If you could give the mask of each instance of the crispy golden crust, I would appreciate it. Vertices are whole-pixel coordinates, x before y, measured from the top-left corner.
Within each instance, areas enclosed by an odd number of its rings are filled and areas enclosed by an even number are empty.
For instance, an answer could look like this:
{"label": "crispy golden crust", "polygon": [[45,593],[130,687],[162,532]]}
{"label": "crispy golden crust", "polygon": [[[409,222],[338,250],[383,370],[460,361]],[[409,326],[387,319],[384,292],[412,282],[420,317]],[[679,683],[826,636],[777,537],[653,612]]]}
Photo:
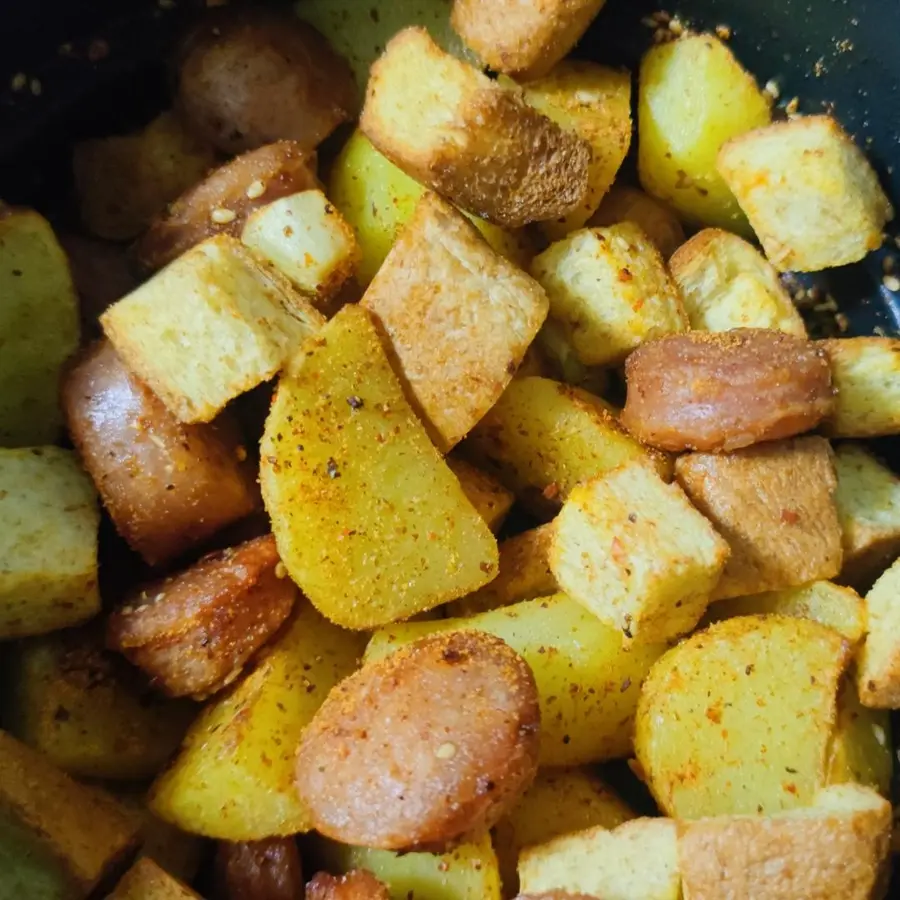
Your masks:
{"label": "crispy golden crust", "polygon": [[306,887],[306,900],[389,900],[390,895],[386,886],[367,870],[355,869],[341,876],[333,876],[323,872],[316,874]]}
{"label": "crispy golden crust", "polygon": [[316,157],[294,141],[283,140],[256,149],[234,159],[212,172],[203,180],[184,193],[163,213],[155,219],[135,247],[136,260],[145,270],[152,271],[161,268],[204,239],[222,233],[238,238],[249,215],[255,210],[287,195],[319,187],[315,173]]}
{"label": "crispy golden crust", "polygon": [[297,900],[303,896],[304,886],[300,856],[294,837],[268,839],[254,842],[234,843],[223,841],[218,844],[214,865],[215,895],[219,900]]}
{"label": "crispy golden crust", "polygon": [[482,632],[459,631],[425,638],[381,661],[368,664],[333,690],[302,737],[297,759],[297,785],[317,830],[338,841],[389,850],[443,849],[473,831],[490,828],[512,805],[534,777],[538,759],[540,714],[534,677],[525,662],[500,639]]}
{"label": "crispy golden crust", "polygon": [[167,410],[160,400],[128,371],[107,340],[90,346],[64,376],[61,399],[69,433],[121,536],[151,564],[159,564],[179,556],[212,536],[220,529],[252,513],[260,504],[253,470],[240,443],[237,427],[228,415],[220,417],[215,424],[183,425]]}
{"label": "crispy golden crust", "polygon": [[239,674],[244,664],[277,630],[289,615],[298,591],[292,582],[278,570],[279,559],[273,536],[269,535],[230,549],[210,554],[179,574],[143,587],[110,615],[107,628],[107,645],[123,653],[129,660],[149,674],[155,684],[171,696],[192,696],[201,700],[226,686]]}
{"label": "crispy golden crust", "polygon": [[719,333],[697,332],[669,336],[640,346],[626,361],[627,398],[622,417],[623,424],[644,443],[666,450],[732,451],[759,442],[789,437],[814,428],[833,409],[834,401],[830,370],[825,353],[810,342],[768,329],[738,329]]}

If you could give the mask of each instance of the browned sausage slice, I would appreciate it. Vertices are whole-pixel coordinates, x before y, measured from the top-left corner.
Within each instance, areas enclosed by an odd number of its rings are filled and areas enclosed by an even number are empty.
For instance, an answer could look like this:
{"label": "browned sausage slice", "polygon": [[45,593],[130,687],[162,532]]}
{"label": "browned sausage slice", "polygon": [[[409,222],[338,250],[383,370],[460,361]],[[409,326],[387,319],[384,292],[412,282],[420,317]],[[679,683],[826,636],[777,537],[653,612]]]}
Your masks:
{"label": "browned sausage slice", "polygon": [[327,836],[347,843],[385,849],[444,849],[473,830],[491,827],[505,813],[534,777],[538,756],[540,715],[534,678],[527,664],[499,638],[479,632],[461,631],[426,637],[384,659],[367,665],[333,689],[305,733],[298,752],[297,786],[310,811],[315,828]]}
{"label": "browned sausage slice", "polygon": [[323,872],[318,873],[307,886],[306,900],[390,900],[390,895],[386,886],[367,870],[353,870],[342,876],[333,876]]}
{"label": "browned sausage slice", "polygon": [[214,866],[215,896],[221,900],[303,900],[304,888],[300,855],[295,840],[291,838],[273,838],[254,842],[232,843],[223,841],[218,844]]}
{"label": "browned sausage slice", "polygon": [[515,900],[599,900],[599,898],[579,893],[575,894],[557,890],[547,892],[543,892],[539,894],[520,894]]}

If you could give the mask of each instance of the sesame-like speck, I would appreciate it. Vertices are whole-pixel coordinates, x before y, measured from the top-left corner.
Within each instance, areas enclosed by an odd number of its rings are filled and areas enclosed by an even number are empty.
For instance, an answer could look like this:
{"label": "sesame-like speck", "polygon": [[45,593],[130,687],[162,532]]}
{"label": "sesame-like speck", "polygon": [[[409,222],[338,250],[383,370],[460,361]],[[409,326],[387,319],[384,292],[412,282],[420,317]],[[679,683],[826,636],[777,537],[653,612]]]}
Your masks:
{"label": "sesame-like speck", "polygon": [[886,274],[883,279],[883,285],[888,291],[895,292],[900,292],[900,277],[892,274]]}
{"label": "sesame-like speck", "polygon": [[213,210],[210,217],[212,221],[216,224],[224,225],[233,222],[236,218],[236,213],[232,210],[220,207]]}
{"label": "sesame-like speck", "polygon": [[451,742],[445,742],[438,746],[435,751],[435,755],[438,759],[447,760],[451,759],[457,754],[457,746]]}
{"label": "sesame-like speck", "polygon": [[276,565],[274,571],[275,577],[279,579],[283,579],[288,576],[287,570],[283,563],[284,562],[279,561]]}
{"label": "sesame-like speck", "polygon": [[770,79],[765,85],[764,92],[774,100],[777,100],[780,96],[780,88],[776,80]]}
{"label": "sesame-like speck", "polygon": [[245,193],[248,199],[255,200],[262,196],[265,192],[266,187],[263,181],[259,180],[253,180],[247,188]]}

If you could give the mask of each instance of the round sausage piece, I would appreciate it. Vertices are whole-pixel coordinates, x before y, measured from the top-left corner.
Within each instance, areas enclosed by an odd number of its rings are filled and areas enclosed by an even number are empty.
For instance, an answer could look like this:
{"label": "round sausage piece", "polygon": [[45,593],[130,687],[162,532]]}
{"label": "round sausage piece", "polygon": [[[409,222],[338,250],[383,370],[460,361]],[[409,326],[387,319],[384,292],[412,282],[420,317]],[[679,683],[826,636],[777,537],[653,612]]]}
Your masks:
{"label": "round sausage piece", "polygon": [[499,638],[473,630],[428,636],[384,659],[367,665],[333,689],[302,738],[297,761],[297,787],[311,814],[314,827],[328,837],[351,844],[390,850],[444,850],[472,831],[491,827],[506,813],[534,777],[538,759],[540,714],[534,676],[524,660]]}
{"label": "round sausage piece", "polygon": [[233,843],[223,841],[218,844],[213,871],[215,886],[215,896],[221,900],[298,900],[305,894],[300,855],[294,838],[288,837],[248,842]]}
{"label": "round sausage piece", "polygon": [[307,885],[306,900],[390,900],[390,895],[386,886],[367,870],[355,869],[342,876],[335,876],[322,872],[318,873]]}

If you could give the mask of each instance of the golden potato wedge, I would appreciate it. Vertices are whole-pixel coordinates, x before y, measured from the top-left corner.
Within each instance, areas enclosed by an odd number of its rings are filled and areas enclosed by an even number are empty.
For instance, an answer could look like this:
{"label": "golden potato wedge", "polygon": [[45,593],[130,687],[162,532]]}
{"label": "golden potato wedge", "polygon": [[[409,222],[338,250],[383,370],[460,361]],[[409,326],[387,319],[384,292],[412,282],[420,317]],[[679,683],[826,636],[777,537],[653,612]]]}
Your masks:
{"label": "golden potato wedge", "polygon": [[261,488],[283,563],[297,584],[324,615],[347,628],[371,628],[414,615],[475,590],[493,578],[497,565],[496,540],[431,442],[406,401],[366,310],[348,305],[323,328],[320,337],[308,343],[280,384],[262,438]]}
{"label": "golden potato wedge", "polygon": [[528,80],[546,74],[571,50],[605,4],[605,0],[497,0],[454,0],[451,16],[452,27],[490,68]]}
{"label": "golden potato wedge", "polygon": [[514,495],[501,484],[497,479],[461,458],[447,458],[447,465],[457,477],[468,500],[495,534],[500,530],[514,502]]}
{"label": "golden potato wedge", "polygon": [[664,454],[645,448],[625,432],[607,404],[587,392],[541,377],[526,377],[512,382],[497,403],[477,425],[463,446],[463,451],[484,469],[498,476],[524,504],[541,516],[552,517],[577,484],[635,460],[650,461],[664,479],[671,476],[671,460]]}
{"label": "golden potato wedge", "polygon": [[514,374],[547,315],[548,299],[538,284],[494,252],[458,211],[434,194],[426,193],[363,297],[362,305],[372,313],[379,331],[386,339],[386,349],[415,407],[437,447],[445,453],[461,440],[495,403]]}
{"label": "golden potato wedge", "polygon": [[634,223],[626,222],[611,227],[579,230],[553,245],[533,260],[530,272],[546,291],[550,302],[550,315],[561,324],[581,362],[587,365],[610,365],[622,362],[629,353],[644,342],[688,330],[688,320],[678,292],[655,245]]}
{"label": "golden potato wedge", "polygon": [[900,593],[900,558],[880,576],[865,598],[868,617],[868,632],[857,662],[857,685],[861,702],[868,707],[887,709],[900,709],[900,603],[897,598]]}
{"label": "golden potato wedge", "polygon": [[675,41],[654,46],[645,54],[640,67],[638,107],[638,167],[641,186],[647,193],[669,204],[678,214],[691,223],[715,227],[750,235],[748,224],[732,192],[716,168],[719,149],[729,139],[771,122],[770,101],[722,41],[710,34],[692,34]]}
{"label": "golden potato wedge", "polygon": [[354,670],[365,643],[358,635],[335,628],[305,602],[299,604],[288,627],[262,655],[253,671],[226,693],[209,703],[190,729],[178,757],[152,786],[149,802],[152,812],[187,832],[230,841],[251,841],[308,831],[312,826],[308,811],[293,786],[296,748],[301,735],[332,687]]}
{"label": "golden potato wedge", "polygon": [[714,332],[747,327],[779,330],[806,339],[807,333],[803,320],[773,267],[755,248],[738,236],[719,229],[704,229],[684,244],[672,255],[669,264],[673,279],[679,287],[691,329]]}
{"label": "golden potato wedge", "polygon": [[587,192],[591,150],[586,142],[573,133],[567,132],[526,104],[518,91],[504,89],[474,68],[442,51],[422,28],[406,28],[390,40],[382,57],[372,67],[360,127],[374,145],[403,171],[465,209],[504,227],[519,227],[532,222],[566,215],[582,202]]}
{"label": "golden potato wedge", "polygon": [[824,424],[826,433],[833,437],[870,437],[900,433],[900,338],[860,337],[820,341],[819,345],[826,353],[830,363],[836,394],[833,414]]}
{"label": "golden potato wedge", "polygon": [[685,242],[684,229],[674,212],[665,204],[641,190],[624,185],[614,184],[604,196],[599,207],[586,223],[587,227],[606,227],[629,221],[636,223],[658,249],[664,260],[668,260],[679,246]]}
{"label": "golden potato wedge", "polygon": [[858,261],[882,244],[882,228],[894,216],[892,207],[866,157],[835,119],[826,115],[793,118],[735,136],[722,147],[718,155],[718,171],[736,197],[773,265],[780,271],[817,271]]}
{"label": "golden potato wedge", "polygon": [[647,783],[663,813],[685,820],[723,814],[767,814],[808,805],[819,789],[827,784],[830,744],[836,721],[836,698],[841,678],[850,661],[850,644],[834,631],[810,620],[770,616],[729,619],[695,634],[670,651],[653,667],[640,692],[635,740],[635,753]]}
{"label": "golden potato wedge", "polygon": [[299,850],[294,836],[286,838],[274,838],[261,841],[233,843],[224,841],[219,842],[213,866],[216,897],[221,900],[296,900],[304,896],[304,881]]}
{"label": "golden potato wedge", "polygon": [[202,900],[199,895],[169,874],[151,859],[145,857],[138,860],[124,876],[108,896],[106,900]]}
{"label": "golden potato wedge", "polygon": [[386,886],[366,869],[353,869],[343,875],[334,876],[324,872],[318,872],[306,887],[306,900],[390,900],[390,895]]}
{"label": "golden potato wedge", "polygon": [[676,460],[676,477],[695,506],[708,518],[728,543],[732,551],[712,598],[717,600],[800,586],[810,581],[831,579],[839,573],[842,561],[841,530],[834,499],[836,487],[832,450],[826,439],[813,436],[781,442],[774,442],[726,454],[687,454]]}
{"label": "golden potato wedge", "polygon": [[551,597],[524,602],[467,618],[400,624],[376,631],[366,651],[366,661],[377,659],[428,634],[464,629],[480,630],[498,636],[524,658],[535,675],[541,707],[541,739],[540,762],[541,766],[568,766],[627,756],[631,751],[633,718],[641,681],[666,648],[664,644],[627,644],[620,631],[606,625],[562,593]]}

